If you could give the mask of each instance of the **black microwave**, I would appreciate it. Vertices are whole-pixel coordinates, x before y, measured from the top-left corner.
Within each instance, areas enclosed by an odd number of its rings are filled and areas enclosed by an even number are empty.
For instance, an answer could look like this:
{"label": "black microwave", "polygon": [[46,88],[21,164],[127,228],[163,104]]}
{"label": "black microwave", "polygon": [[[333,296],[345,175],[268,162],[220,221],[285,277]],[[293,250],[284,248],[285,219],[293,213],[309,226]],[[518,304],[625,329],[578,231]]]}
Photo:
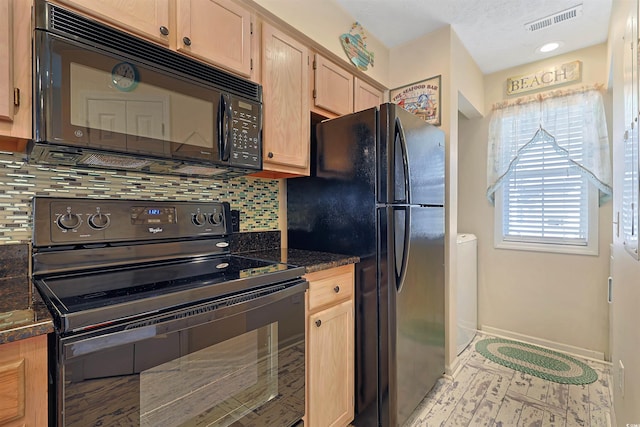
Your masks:
{"label": "black microwave", "polygon": [[28,156],[31,163],[63,165],[166,174],[231,177],[262,170],[262,87],[255,83],[102,24],[54,4],[38,0],[35,7],[34,51],[34,95],[33,140],[28,143]]}

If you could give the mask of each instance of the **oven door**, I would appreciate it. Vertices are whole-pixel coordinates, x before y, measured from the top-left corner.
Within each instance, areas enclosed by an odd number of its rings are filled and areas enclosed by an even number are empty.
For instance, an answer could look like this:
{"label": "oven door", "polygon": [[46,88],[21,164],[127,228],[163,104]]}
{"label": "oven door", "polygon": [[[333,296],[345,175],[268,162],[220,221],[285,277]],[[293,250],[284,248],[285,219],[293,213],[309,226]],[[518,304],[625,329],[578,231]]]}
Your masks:
{"label": "oven door", "polygon": [[57,365],[57,420],[55,426],[238,426],[293,426],[304,416],[305,341],[304,332],[304,292],[308,285],[306,281],[299,279],[285,285],[277,285],[246,294],[191,307],[142,320],[115,331],[110,330],[57,339],[56,348]]}

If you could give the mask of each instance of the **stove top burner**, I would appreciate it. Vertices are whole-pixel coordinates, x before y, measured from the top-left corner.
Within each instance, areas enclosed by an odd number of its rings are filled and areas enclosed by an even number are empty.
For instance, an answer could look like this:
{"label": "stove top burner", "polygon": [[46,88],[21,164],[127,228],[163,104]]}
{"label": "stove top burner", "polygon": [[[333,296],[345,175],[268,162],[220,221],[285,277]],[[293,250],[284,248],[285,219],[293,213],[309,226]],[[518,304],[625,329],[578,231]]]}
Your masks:
{"label": "stove top burner", "polygon": [[290,265],[231,255],[198,258],[187,261],[175,261],[143,266],[119,267],[111,270],[39,277],[33,281],[47,302],[58,327],[66,332],[90,328],[106,322],[115,322],[198,302],[227,296],[259,288],[267,283],[276,283],[299,277],[303,273],[302,269]]}
{"label": "stove top burner", "polygon": [[44,279],[42,283],[53,291],[66,311],[75,312],[116,304],[123,301],[135,300],[152,297],[160,294],[177,292],[215,284],[228,282],[242,278],[288,270],[290,266],[283,264],[271,264],[263,261],[233,256],[207,258],[184,263],[167,263],[162,265],[134,268],[126,268],[119,271]]}

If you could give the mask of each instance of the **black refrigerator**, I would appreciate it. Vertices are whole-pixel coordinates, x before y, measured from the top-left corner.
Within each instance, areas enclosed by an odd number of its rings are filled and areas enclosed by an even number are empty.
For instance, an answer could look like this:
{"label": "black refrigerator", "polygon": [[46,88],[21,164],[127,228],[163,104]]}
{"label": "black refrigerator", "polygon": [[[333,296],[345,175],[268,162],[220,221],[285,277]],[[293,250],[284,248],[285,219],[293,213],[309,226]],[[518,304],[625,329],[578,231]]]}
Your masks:
{"label": "black refrigerator", "polygon": [[360,256],[360,262],[356,266],[355,301],[355,388],[356,426],[402,426],[444,371],[444,249],[445,139],[442,131],[394,104],[384,104],[379,107],[324,121],[316,125],[312,138],[311,177],[287,179],[288,247]]}

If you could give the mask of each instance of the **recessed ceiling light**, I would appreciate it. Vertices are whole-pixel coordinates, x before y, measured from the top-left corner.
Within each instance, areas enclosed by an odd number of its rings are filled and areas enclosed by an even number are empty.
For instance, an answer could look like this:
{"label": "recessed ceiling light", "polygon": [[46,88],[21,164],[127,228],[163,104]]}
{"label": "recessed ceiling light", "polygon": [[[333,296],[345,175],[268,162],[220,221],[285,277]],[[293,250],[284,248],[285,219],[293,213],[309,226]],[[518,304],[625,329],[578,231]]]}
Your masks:
{"label": "recessed ceiling light", "polygon": [[557,49],[559,46],[560,48],[560,43],[556,42],[552,42],[544,45],[539,48],[538,51],[543,53],[547,53]]}

